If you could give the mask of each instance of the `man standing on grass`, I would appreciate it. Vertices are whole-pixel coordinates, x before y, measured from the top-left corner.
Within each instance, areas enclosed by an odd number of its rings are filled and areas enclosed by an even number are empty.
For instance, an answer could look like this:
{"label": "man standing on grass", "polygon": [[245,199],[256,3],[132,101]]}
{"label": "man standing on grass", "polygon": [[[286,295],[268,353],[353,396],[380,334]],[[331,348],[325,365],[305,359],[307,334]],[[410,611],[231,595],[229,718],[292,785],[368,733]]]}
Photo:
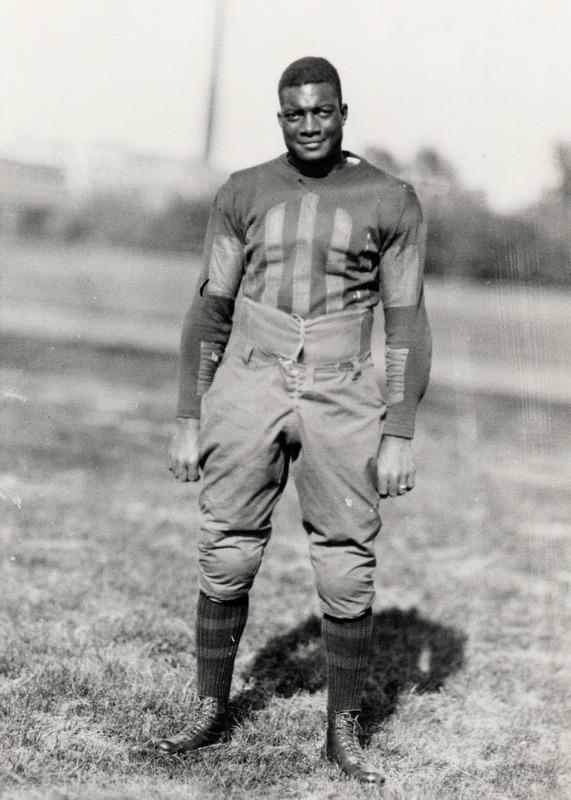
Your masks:
{"label": "man standing on grass", "polygon": [[[342,149],[343,127],[348,116],[337,71],[326,59],[309,57],[292,63],[279,81],[279,120],[288,154],[232,175],[216,196],[207,233],[204,268],[182,333],[178,426],[170,448],[170,469],[179,481],[197,481],[201,466],[200,590],[197,612],[197,705],[186,729],[159,744],[167,753],[194,750],[220,741],[228,732],[227,708],[235,656],[248,613],[248,596],[270,535],[272,512],[284,488],[291,463],[323,613],[322,633],[327,665],[328,723],[323,753],[347,774],[367,783],[382,783],[383,776],[367,763],[358,741],[357,720],[368,663],[372,633],[374,542],[381,525],[378,509],[379,497],[402,495],[414,487],[415,471],[411,449],[416,408],[427,386],[430,360],[430,333],[423,302],[423,228],[421,211],[413,187]],[[370,355],[373,306],[383,304],[386,335],[387,405],[380,395]],[[234,321],[235,300],[240,287],[244,295]]]}

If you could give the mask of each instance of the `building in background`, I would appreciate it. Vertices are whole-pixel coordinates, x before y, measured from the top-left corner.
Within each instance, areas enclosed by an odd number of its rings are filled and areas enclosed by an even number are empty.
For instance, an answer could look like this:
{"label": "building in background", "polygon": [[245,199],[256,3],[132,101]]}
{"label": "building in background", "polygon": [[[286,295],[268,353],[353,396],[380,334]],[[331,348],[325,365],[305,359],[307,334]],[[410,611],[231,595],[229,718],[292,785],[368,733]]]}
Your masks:
{"label": "building in background", "polygon": [[59,149],[33,148],[22,146],[4,154],[0,153],[0,233],[11,235],[40,237],[59,234],[64,229],[70,212],[71,200],[68,185],[65,161]]}
{"label": "building in background", "polygon": [[175,197],[193,201],[212,196],[224,179],[224,175],[214,171],[203,162],[137,151],[123,146],[110,144],[98,144],[90,149],[85,160],[83,178],[85,191],[91,195],[109,194],[128,196],[138,201],[146,209],[158,211],[164,210]]}
{"label": "building in background", "polygon": [[124,213],[132,218],[140,214],[143,227],[149,217],[158,217],[175,204],[208,205],[225,176],[199,161],[137,151],[121,145],[99,144],[80,149],[64,145],[20,140],[0,153],[0,234],[27,237],[73,236],[81,230],[105,236],[98,228],[100,220]]}

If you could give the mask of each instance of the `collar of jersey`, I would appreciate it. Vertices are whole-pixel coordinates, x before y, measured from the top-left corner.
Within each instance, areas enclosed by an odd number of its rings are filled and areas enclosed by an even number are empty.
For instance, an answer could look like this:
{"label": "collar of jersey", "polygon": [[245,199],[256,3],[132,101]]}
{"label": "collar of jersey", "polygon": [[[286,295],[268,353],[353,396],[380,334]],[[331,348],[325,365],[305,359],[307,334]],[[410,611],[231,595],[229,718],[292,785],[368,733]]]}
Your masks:
{"label": "collar of jersey", "polygon": [[307,175],[297,168],[290,160],[287,152],[280,157],[281,162],[290,170],[294,172],[302,178],[312,181],[320,181],[329,179],[341,173],[345,173],[349,169],[353,170],[362,166],[364,160],[350,151],[342,151],[343,159],[339,164],[335,165],[327,175],[323,176],[313,176]]}

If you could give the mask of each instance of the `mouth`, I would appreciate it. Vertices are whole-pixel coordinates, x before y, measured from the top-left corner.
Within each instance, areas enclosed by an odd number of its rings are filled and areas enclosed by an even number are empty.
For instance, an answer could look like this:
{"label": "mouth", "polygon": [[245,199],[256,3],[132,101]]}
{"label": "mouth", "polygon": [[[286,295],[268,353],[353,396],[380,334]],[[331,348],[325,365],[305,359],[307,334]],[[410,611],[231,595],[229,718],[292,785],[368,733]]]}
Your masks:
{"label": "mouth", "polygon": [[301,146],[307,149],[313,150],[319,148],[319,147],[323,142],[323,140],[314,140],[310,141],[303,141],[299,143]]}

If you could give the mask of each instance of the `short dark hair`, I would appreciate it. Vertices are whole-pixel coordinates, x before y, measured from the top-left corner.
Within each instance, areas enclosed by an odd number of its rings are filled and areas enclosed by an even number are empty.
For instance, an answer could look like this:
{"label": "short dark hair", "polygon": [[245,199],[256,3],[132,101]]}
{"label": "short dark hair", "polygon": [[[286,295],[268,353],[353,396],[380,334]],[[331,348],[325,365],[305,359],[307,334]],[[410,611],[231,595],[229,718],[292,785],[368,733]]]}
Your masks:
{"label": "short dark hair", "polygon": [[325,58],[308,56],[299,59],[291,63],[284,71],[281,76],[278,86],[278,96],[286,88],[300,86],[311,83],[320,83],[325,82],[331,84],[334,88],[339,99],[339,103],[342,104],[342,94],[340,78],[336,68]]}

